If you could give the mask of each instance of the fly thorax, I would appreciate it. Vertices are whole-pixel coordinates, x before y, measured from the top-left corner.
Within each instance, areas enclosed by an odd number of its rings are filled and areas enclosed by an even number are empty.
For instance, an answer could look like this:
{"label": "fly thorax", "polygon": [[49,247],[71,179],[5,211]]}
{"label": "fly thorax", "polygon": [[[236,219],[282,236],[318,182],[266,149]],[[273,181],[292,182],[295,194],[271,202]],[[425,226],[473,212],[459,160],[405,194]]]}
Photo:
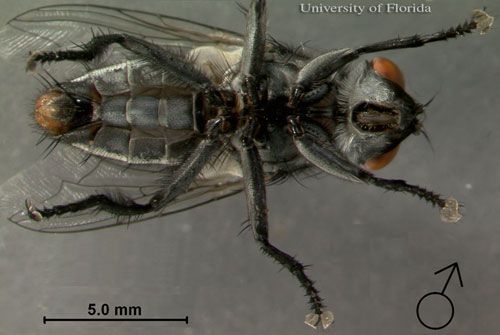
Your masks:
{"label": "fly thorax", "polygon": [[286,170],[291,169],[290,163],[299,156],[298,152],[291,138],[284,127],[269,127],[269,130],[266,134],[266,140],[258,145],[259,153],[263,162],[264,163],[278,167],[282,170]]}
{"label": "fly thorax", "polygon": [[265,64],[265,74],[267,83],[267,94],[268,100],[272,103],[281,99],[288,101],[289,96],[292,85],[296,82],[298,70],[297,66],[292,63],[282,63],[270,62]]}

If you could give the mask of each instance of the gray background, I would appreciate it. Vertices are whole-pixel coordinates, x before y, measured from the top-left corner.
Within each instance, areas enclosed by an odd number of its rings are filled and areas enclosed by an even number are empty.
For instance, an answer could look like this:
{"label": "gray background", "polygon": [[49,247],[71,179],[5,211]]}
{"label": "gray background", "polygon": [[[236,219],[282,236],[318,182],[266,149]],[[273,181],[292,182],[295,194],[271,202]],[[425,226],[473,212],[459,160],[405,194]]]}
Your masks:
{"label": "gray background", "polygon": [[[498,28],[484,36],[474,35],[417,49],[383,53],[397,62],[406,74],[407,89],[417,100],[424,102],[437,95],[428,109],[425,128],[432,140],[433,152],[422,136],[408,138],[394,163],[378,174],[385,177],[402,178],[444,194],[451,194],[465,204],[465,218],[456,225],[440,223],[437,209],[411,196],[388,193],[374,187],[350,184],[331,177],[304,180],[305,188],[294,181],[270,188],[268,192],[271,240],[278,246],[312,266],[309,271],[337,320],[330,332],[337,334],[498,334],[500,310],[500,225],[497,218],[500,205],[500,175],[499,168],[500,125],[498,83],[500,66]],[[0,220],[0,334],[301,334],[314,333],[302,321],[307,310],[302,291],[290,275],[260,253],[249,232],[236,236],[245,217],[244,197],[240,195],[155,222],[80,234],[51,235],[30,232]],[[272,1],[269,6],[269,30],[276,38],[289,42],[311,41],[311,45],[325,49],[357,45],[393,37],[436,31],[464,21],[472,9],[487,6],[492,14],[500,13],[497,1],[449,1],[424,2],[432,6],[432,14],[308,15],[299,13],[297,1]],[[37,161],[43,148],[34,146],[36,137],[29,125],[32,105],[40,86],[18,66],[1,61],[0,66],[0,130],[0,182]],[[108,1],[93,2],[166,13],[241,31],[245,23],[233,2],[158,1],[144,0],[140,2]],[[441,290],[449,273],[434,276],[435,271],[456,261],[460,266],[465,287],[460,288],[456,277],[452,278],[446,292],[454,302],[455,316],[449,327],[437,332],[426,329],[416,320],[415,307],[420,297],[429,292]],[[143,317],[190,317],[190,324],[140,323],[66,323],[41,325],[42,315],[53,317],[86,317],[88,303],[107,303],[111,305],[142,305]],[[0,23],[35,5],[29,1],[1,0]],[[444,320],[449,313],[449,308],[438,299],[425,305],[423,312],[429,322]],[[57,1],[38,1],[37,6]]]}

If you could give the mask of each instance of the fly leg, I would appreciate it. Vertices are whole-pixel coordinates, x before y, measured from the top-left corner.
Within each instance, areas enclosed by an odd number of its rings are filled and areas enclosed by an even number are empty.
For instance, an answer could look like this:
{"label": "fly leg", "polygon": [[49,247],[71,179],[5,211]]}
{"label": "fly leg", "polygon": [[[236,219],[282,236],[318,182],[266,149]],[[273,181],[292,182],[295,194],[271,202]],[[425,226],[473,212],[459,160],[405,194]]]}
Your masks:
{"label": "fly leg", "polygon": [[109,212],[118,216],[127,216],[142,215],[151,212],[160,210],[179,195],[185,192],[199,174],[203,168],[214,156],[219,151],[223,144],[219,137],[220,130],[224,127],[225,118],[219,117],[209,121],[208,125],[206,138],[202,140],[194,151],[182,164],[174,174],[173,178],[166,180],[160,180],[160,190],[150,199],[148,203],[140,204],[130,200],[120,199],[119,195],[113,196],[102,194],[93,195],[79,201],[67,204],[40,209],[36,208],[27,200],[26,205],[30,218],[37,221],[55,216],[59,216],[64,214],[77,212],[91,208],[101,211]]}
{"label": "fly leg", "polygon": [[451,38],[456,38],[477,30],[482,34],[486,33],[492,26],[494,18],[485,12],[477,9],[473,11],[470,19],[461,25],[430,34],[409,36],[410,37],[397,38],[363,46],[355,49],[358,55],[375,52],[389,50],[405,48],[413,48],[422,46],[426,44],[438,41],[444,41]]}
{"label": "fly leg", "polygon": [[244,185],[247,201],[247,209],[250,223],[253,229],[254,237],[264,254],[268,255],[283,266],[297,279],[309,298],[310,309],[314,312],[307,315],[305,323],[315,328],[320,321],[325,329],[333,322],[333,314],[325,309],[318,291],[314,286],[313,281],[304,273],[305,267],[293,257],[282,251],[270,243],[268,233],[268,225],[265,180],[260,155],[254,143],[256,120],[259,110],[259,87],[264,60],[266,32],[266,12],[264,0],[252,0],[247,16],[247,27],[240,65],[240,70],[239,74],[232,83],[233,88],[238,94],[240,113],[244,118],[246,123],[241,132],[239,150],[244,181]]}
{"label": "fly leg", "polygon": [[[310,307],[313,313],[307,315],[305,323],[315,328],[321,319],[321,323],[325,329],[333,322],[333,314],[325,309],[318,291],[314,286],[313,282],[304,272],[305,268],[298,260],[277,248],[269,242],[265,183],[261,160],[257,149],[254,144],[251,136],[244,134],[241,139],[241,144],[239,148],[244,179],[244,184],[247,201],[247,209],[250,223],[252,227],[255,239],[264,253],[278,262],[290,272],[299,282],[304,289],[309,300]],[[251,126],[245,129],[251,131]]]}
{"label": "fly leg", "polygon": [[303,95],[308,92],[314,83],[320,83],[334,73],[343,66],[356,59],[360,56],[364,54],[396,49],[421,47],[426,44],[438,41],[442,41],[464,35],[470,33],[474,30],[479,30],[481,34],[485,33],[493,24],[493,18],[485,12],[480,10],[474,10],[470,20],[461,25],[444,30],[436,33],[397,38],[362,46],[354,49],[347,48],[328,52],[313,59],[308,63],[299,71],[290,101],[290,106],[297,106],[303,99]]}
{"label": "fly leg", "polygon": [[242,52],[240,67],[240,76],[246,77],[260,74],[264,58],[266,34],[266,2],[263,0],[255,0],[251,2],[248,14],[247,24],[244,45]]}
{"label": "fly leg", "polygon": [[264,59],[266,39],[266,4],[265,0],[253,0],[250,5],[247,15],[247,23],[244,44],[241,57],[239,74],[233,81],[232,86],[235,91],[239,93],[237,98],[241,101],[237,105],[241,106],[241,113],[246,114],[250,108],[258,105],[258,92]]}
{"label": "fly leg", "polygon": [[265,182],[260,155],[254,143],[255,121],[258,116],[260,79],[264,62],[266,31],[266,12],[264,0],[253,0],[248,11],[247,27],[241,61],[239,74],[232,83],[233,88],[238,94],[240,113],[244,117],[247,123],[242,129],[239,148],[242,170],[244,178],[244,185],[247,201],[247,209],[250,223],[253,229],[254,237],[263,252],[285,267],[299,282],[304,289],[309,299],[310,308],[313,312],[306,316],[306,324],[316,328],[320,320],[325,330],[333,321],[333,314],[325,309],[318,291],[314,286],[313,282],[305,273],[305,267],[296,259],[271,244],[269,240]]}
{"label": "fly leg", "polygon": [[152,66],[155,70],[172,75],[182,83],[186,84],[193,88],[200,90],[211,87],[212,83],[202,72],[195,68],[191,61],[177,52],[171,50],[130,35],[124,34],[110,34],[95,36],[87,43],[82,46],[81,49],[40,52],[33,52],[27,62],[27,70],[34,70],[37,64],[55,61],[91,61],[98,57],[103,55],[110,46],[115,43],[132,52]]}
{"label": "fly leg", "polygon": [[415,195],[440,208],[441,219],[446,222],[450,222],[454,223],[460,220],[462,216],[459,212],[459,205],[457,200],[451,197],[446,199],[435,193],[417,185],[412,185],[403,180],[396,180],[379,178],[351,163],[341,155],[326,144],[324,138],[328,138],[326,134],[321,134],[322,130],[320,128],[314,129],[315,134],[306,130],[315,127],[304,118],[300,123],[298,119],[289,118],[289,122],[293,137],[294,143],[300,153],[310,162],[314,165],[327,173],[355,181],[361,181],[392,191],[401,192],[405,192]]}

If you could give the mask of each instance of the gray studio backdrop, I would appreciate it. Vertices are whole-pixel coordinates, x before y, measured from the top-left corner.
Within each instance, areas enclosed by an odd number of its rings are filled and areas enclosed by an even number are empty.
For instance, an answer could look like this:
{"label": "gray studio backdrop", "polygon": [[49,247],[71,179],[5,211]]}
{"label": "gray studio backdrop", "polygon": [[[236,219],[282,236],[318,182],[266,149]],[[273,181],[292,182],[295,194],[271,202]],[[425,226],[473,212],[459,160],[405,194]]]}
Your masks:
{"label": "gray studio backdrop", "polygon": [[[500,37],[497,25],[487,36],[474,35],[416,49],[382,53],[397,62],[406,74],[407,90],[422,103],[434,98],[427,110],[425,125],[433,150],[422,136],[409,138],[402,147],[396,161],[378,174],[385,177],[401,178],[456,198],[465,204],[463,220],[456,225],[440,223],[438,210],[411,196],[389,193],[374,187],[351,184],[331,177],[303,180],[304,187],[293,180],[269,189],[270,237],[275,244],[313,267],[308,270],[337,319],[329,333],[346,335],[357,334],[498,334],[500,309],[500,168],[500,110],[500,97],[498,93]],[[314,334],[302,323],[307,310],[302,290],[290,275],[260,253],[249,231],[237,236],[246,215],[243,195],[239,195],[191,211],[142,224],[78,234],[40,234],[25,230],[0,219],[0,334],[176,334]],[[490,0],[420,1],[432,7],[432,14],[303,14],[299,12],[299,1],[272,1],[269,5],[269,30],[275,38],[290,43],[309,42],[311,46],[325,49],[359,45],[393,37],[436,31],[464,21],[472,9],[486,6],[492,14],[500,14],[499,2]],[[34,146],[37,138],[30,126],[30,112],[40,85],[24,71],[22,64],[9,64],[0,60],[0,178],[2,182],[38,160],[43,148]],[[244,20],[233,1],[108,1],[89,2],[170,14],[240,31],[244,30]],[[86,317],[89,303],[117,305],[142,306],[142,317],[189,317],[189,325],[178,323],[64,323],[42,324],[42,317]],[[438,332],[425,328],[417,319],[416,306],[419,298],[432,291],[442,291],[450,270],[437,275],[433,272],[457,261],[465,287],[461,287],[455,272],[445,292],[454,303],[454,317],[449,325]],[[436,326],[451,315],[448,302],[432,296],[421,310],[423,320]],[[33,1],[0,0],[0,23],[32,7]],[[58,1],[37,1],[36,5],[62,3]],[[324,4],[349,4],[337,1],[323,1]],[[354,0],[352,4],[367,4]]]}

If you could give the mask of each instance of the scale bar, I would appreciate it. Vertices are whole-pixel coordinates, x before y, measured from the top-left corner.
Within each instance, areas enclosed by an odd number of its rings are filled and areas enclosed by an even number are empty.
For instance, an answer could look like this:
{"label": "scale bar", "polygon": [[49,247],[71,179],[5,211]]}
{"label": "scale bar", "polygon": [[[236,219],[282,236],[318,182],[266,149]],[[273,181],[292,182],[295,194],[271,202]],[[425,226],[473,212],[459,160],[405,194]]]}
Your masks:
{"label": "scale bar", "polygon": [[49,322],[114,322],[118,321],[123,322],[141,322],[139,321],[146,322],[185,322],[187,325],[189,320],[188,315],[184,318],[49,318],[43,315],[43,324],[47,324]]}

